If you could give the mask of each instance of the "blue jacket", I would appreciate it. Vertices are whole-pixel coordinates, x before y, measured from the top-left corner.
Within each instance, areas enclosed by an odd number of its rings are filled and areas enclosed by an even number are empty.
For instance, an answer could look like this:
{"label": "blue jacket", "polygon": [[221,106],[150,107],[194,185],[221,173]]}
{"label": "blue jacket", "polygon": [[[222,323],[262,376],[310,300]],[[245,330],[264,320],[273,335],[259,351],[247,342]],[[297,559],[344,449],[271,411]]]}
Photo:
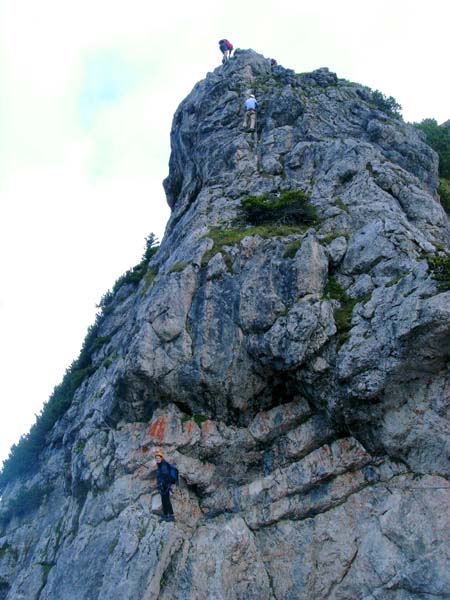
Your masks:
{"label": "blue jacket", "polygon": [[164,494],[170,491],[171,482],[170,473],[170,466],[168,462],[163,459],[158,466],[157,471],[157,483],[158,489],[161,494]]}
{"label": "blue jacket", "polygon": [[256,111],[258,107],[258,104],[255,98],[248,98],[245,103],[245,107],[246,111],[253,110],[255,110]]}

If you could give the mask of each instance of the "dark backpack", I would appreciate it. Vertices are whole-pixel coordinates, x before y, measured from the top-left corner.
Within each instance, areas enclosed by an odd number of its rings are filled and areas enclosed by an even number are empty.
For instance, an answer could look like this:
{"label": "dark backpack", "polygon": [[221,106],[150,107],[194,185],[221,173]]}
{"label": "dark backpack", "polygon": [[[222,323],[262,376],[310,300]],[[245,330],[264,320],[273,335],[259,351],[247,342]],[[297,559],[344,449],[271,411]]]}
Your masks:
{"label": "dark backpack", "polygon": [[171,484],[178,484],[178,480],[179,476],[178,470],[174,465],[170,464],[169,467],[169,473]]}

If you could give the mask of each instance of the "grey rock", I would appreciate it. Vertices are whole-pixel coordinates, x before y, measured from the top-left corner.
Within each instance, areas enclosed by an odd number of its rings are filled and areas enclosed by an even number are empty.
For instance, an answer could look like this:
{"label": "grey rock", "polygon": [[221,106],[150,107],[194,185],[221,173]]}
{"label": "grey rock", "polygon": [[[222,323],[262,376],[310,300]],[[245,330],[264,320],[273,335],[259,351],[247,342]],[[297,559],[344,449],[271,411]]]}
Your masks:
{"label": "grey rock", "polygon": [[332,264],[335,266],[339,264],[343,258],[346,252],[347,248],[347,242],[344,236],[340,236],[330,242],[327,247],[327,252],[330,258]]}
{"label": "grey rock", "polygon": [[355,282],[350,288],[346,290],[348,296],[353,299],[359,299],[371,294],[374,288],[374,284],[371,277],[367,274],[362,274],[357,278]]}

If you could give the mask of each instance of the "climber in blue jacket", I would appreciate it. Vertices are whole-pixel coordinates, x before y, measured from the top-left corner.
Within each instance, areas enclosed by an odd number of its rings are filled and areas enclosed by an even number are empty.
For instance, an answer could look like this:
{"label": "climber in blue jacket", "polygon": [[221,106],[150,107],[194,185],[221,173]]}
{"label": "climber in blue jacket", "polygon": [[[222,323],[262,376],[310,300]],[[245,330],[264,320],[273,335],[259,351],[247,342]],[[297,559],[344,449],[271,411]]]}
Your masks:
{"label": "climber in blue jacket", "polygon": [[244,105],[245,113],[244,121],[242,127],[245,131],[248,126],[248,131],[254,131],[256,126],[256,115],[258,107],[258,104],[253,94],[250,94]]}
{"label": "climber in blue jacket", "polygon": [[163,511],[162,520],[169,521],[175,521],[175,519],[170,497],[171,486],[174,482],[174,478],[171,473],[173,468],[164,458],[162,451],[156,451],[155,456],[157,467],[157,482],[158,490],[160,493]]}

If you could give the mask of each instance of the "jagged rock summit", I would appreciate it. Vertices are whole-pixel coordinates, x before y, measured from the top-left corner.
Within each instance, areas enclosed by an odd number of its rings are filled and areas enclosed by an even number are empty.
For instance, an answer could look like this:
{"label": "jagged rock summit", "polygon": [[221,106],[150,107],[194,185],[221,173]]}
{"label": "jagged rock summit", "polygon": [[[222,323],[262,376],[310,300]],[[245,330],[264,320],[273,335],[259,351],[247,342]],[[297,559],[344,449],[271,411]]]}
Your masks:
{"label": "jagged rock summit", "polygon": [[[342,80],[325,68],[299,76],[250,50],[236,52],[233,58],[197,84],[175,113],[171,135],[170,171],[164,185],[172,214],[162,243],[139,281],[121,285],[106,307],[91,358],[92,368],[76,391],[69,409],[52,428],[36,471],[10,480],[3,490],[0,547],[0,598],[35,600],[371,599],[401,600],[450,597],[448,526],[450,519],[449,367],[450,293],[440,265],[447,265],[450,225],[437,196],[437,158],[417,130],[378,106],[370,89]],[[153,454],[160,447],[179,469],[181,482],[173,497],[177,523],[159,523]],[[255,93],[260,107],[256,133],[240,131],[246,94]],[[33,490],[42,490],[33,506],[14,512],[14,505]]]}

